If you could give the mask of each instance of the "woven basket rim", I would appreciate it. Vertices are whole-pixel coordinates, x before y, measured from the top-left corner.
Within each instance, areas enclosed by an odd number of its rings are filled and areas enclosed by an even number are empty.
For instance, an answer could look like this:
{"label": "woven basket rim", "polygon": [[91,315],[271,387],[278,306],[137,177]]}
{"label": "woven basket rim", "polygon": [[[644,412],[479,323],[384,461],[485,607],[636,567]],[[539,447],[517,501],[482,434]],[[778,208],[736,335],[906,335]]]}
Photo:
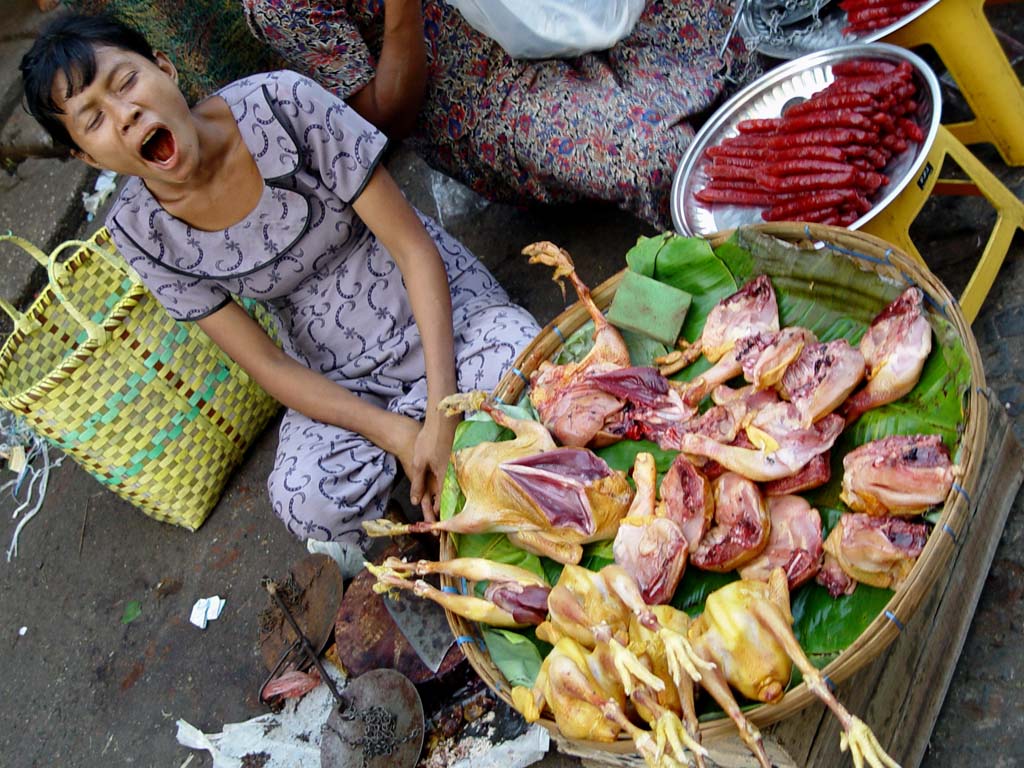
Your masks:
{"label": "woven basket rim", "polygon": [[[978,446],[984,446],[987,435],[988,402],[984,396],[985,378],[976,340],[956,301],[945,286],[927,269],[897,247],[868,233],[824,225],[789,222],[777,222],[746,227],[797,244],[825,243],[852,257],[864,256],[861,266],[872,271],[885,272],[921,287],[957,332],[971,366],[971,384],[964,403],[963,426],[959,438],[961,477],[948,494],[941,513],[910,575],[858,638],[822,670],[835,684],[843,681],[876,656],[898,636],[938,576],[940,567],[948,560],[969,512],[968,490],[974,487],[981,470]],[[542,340],[565,339],[586,321],[578,300],[552,320],[523,352],[493,392],[502,402],[514,402],[526,385],[516,371],[530,372],[547,356],[535,349]],[[791,715],[817,700],[804,683],[787,690],[783,698],[774,704],[760,704],[744,714],[755,726],[763,727]],[[508,683],[486,653],[474,643],[461,645],[473,669],[507,704],[512,704]],[[604,308],[610,301],[625,268],[591,291],[595,303]],[[731,719],[724,717],[700,723],[700,733],[709,738],[735,732]],[[572,741],[596,750],[623,754],[634,752],[631,740],[624,737],[613,743]],[[446,610],[449,625],[456,636],[480,636],[477,626]],[[449,559],[456,554],[451,536],[441,537],[441,559]],[[704,237],[713,246],[730,239],[735,228]],[[546,708],[540,723],[554,734],[560,733]],[[441,579],[448,586],[457,586],[454,579]]]}
{"label": "woven basket rim", "polygon": [[[25,411],[27,405],[36,401],[68,379],[81,367],[89,362],[105,342],[89,338],[79,344],[74,344],[58,365],[34,383],[19,391],[8,395],[0,394],[0,407],[16,412]],[[117,302],[99,325],[109,334],[117,330],[145,296],[147,292],[144,286],[137,282]],[[15,329],[4,341],[0,349],[0,386],[27,335]],[[53,286],[48,283],[24,312],[25,316],[41,315],[58,302]],[[84,246],[80,246],[65,262],[72,270],[82,268],[88,258],[102,258]],[[85,242],[98,245],[112,241],[108,231],[104,226]]]}

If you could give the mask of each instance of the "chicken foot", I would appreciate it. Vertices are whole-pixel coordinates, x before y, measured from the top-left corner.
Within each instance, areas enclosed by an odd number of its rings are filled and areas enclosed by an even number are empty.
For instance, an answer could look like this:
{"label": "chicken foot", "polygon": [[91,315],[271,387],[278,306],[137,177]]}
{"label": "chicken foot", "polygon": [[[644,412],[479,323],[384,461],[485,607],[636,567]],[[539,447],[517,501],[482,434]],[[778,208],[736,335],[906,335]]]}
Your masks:
{"label": "chicken foot", "polygon": [[865,762],[872,768],[899,768],[898,764],[885,752],[869,727],[841,704],[828,687],[821,673],[808,659],[792,631],[790,624],[774,604],[766,602],[753,602],[750,607],[752,614],[765,629],[774,637],[801,672],[808,687],[833,713],[839,721],[843,731],[840,743],[841,752],[850,751],[855,768],[863,768]]}

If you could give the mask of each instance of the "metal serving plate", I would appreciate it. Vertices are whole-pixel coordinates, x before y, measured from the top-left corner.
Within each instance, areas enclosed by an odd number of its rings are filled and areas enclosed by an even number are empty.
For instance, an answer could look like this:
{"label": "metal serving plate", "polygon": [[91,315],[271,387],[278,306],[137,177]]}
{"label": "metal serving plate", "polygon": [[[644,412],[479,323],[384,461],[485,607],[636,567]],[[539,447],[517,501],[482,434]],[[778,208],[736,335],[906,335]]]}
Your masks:
{"label": "metal serving plate", "polygon": [[[838,0],[827,0],[823,3],[815,0],[747,0],[737,25],[738,30],[748,47],[775,58],[791,59],[838,46],[856,43],[867,43],[880,40],[925,13],[941,0],[930,0],[914,11],[889,26],[863,33],[842,34],[848,23],[847,14],[838,6]],[[820,6],[816,17],[813,10],[815,5]]]}
{"label": "metal serving plate", "polygon": [[913,116],[925,137],[921,144],[910,142],[905,152],[893,157],[883,171],[890,179],[889,184],[880,188],[871,199],[873,208],[851,224],[848,229],[856,229],[868,221],[892,201],[913,178],[922,165],[933,142],[940,123],[941,99],[938,81],[934,73],[922,59],[909,51],[889,44],[874,43],[848,45],[812,54],[784,64],[766,74],[737,93],[714,114],[695,136],[682,159],[674,177],[670,201],[674,227],[679,234],[702,236],[747,224],[762,223],[762,207],[721,204],[708,205],[698,201],[693,195],[710,181],[706,171],[711,159],[706,156],[707,149],[738,133],[737,124],[746,119],[779,117],[787,106],[804,101],[833,82],[832,65],[849,59],[868,58],[899,63],[906,60],[913,65],[915,81],[918,87],[918,110]]}

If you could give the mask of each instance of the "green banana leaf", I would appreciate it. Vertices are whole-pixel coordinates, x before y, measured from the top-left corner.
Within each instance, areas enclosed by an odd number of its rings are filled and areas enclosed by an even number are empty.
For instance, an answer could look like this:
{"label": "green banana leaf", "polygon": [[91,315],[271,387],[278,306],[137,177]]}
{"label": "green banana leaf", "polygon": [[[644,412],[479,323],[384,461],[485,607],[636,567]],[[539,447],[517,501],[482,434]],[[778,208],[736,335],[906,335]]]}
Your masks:
{"label": "green banana leaf", "polygon": [[[682,335],[692,341],[700,335],[707,314],[716,303],[759,274],[769,274],[778,297],[781,326],[805,326],[825,342],[842,337],[855,345],[877,313],[906,287],[858,266],[858,259],[828,249],[809,251],[743,228],[713,251],[703,240],[670,236],[642,238],[626,257],[631,269],[656,277],[695,296]],[[938,433],[957,459],[964,398],[970,387],[970,362],[954,327],[936,311],[927,313],[934,332],[933,349],[916,387],[901,400],[866,413],[842,434],[832,452],[832,479],[826,486],[804,494],[822,515],[823,534],[827,535],[847,508],[839,498],[843,456],[858,445],[891,434]],[[815,666],[824,666],[852,643],[877,616],[892,595],[891,591],[859,584],[853,595],[832,599],[821,586],[811,583],[796,589],[791,596],[795,634]],[[520,553],[518,561],[504,536],[459,536],[459,555],[482,552],[503,562],[523,562],[555,584],[562,568],[557,562]],[[700,613],[707,595],[739,576],[687,569],[671,604],[693,616]],[[655,455],[660,480],[675,455],[648,442],[625,441],[595,451],[613,468],[629,472],[637,452],[648,451]],[[498,651],[504,664],[527,670],[538,643],[510,643],[507,638]],[[561,351],[558,363],[581,359],[591,347],[592,325],[573,334]],[[486,439],[500,439],[500,428],[464,425],[457,434],[455,449]],[[611,541],[588,545],[581,564],[596,570],[611,561]],[[442,496],[442,517],[461,507],[460,493],[450,470]],[[702,359],[676,377],[691,378],[706,361]],[[633,364],[649,364],[649,358],[639,353]],[[939,513],[935,511],[924,518],[933,523]]]}

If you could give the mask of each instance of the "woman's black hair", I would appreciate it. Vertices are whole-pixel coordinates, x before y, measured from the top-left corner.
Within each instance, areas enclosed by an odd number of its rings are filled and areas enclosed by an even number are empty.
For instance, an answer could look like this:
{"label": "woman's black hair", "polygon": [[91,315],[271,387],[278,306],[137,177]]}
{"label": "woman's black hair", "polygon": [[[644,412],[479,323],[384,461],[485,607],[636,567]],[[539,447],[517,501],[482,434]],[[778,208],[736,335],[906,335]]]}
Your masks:
{"label": "woman's black hair", "polygon": [[64,113],[53,99],[53,84],[58,73],[63,73],[68,86],[63,99],[69,98],[91,84],[96,74],[95,50],[101,47],[118,48],[136,53],[154,62],[155,56],[151,46],[142,34],[109,17],[101,15],[62,14],[46,25],[22,60],[20,66],[23,82],[25,108],[58,143],[79,149],[58,117]]}

